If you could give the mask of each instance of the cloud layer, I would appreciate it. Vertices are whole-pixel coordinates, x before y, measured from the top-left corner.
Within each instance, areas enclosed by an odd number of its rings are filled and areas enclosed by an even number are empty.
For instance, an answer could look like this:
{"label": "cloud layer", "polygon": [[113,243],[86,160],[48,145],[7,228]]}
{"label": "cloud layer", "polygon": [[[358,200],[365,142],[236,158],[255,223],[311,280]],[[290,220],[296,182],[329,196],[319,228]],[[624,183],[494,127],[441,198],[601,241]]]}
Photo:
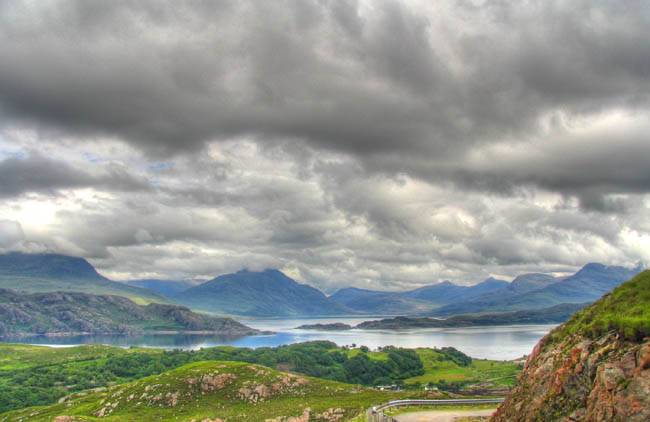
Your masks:
{"label": "cloud layer", "polygon": [[302,279],[329,289],[344,284],[398,289],[443,279],[471,282],[489,274],[506,276],[529,270],[567,271],[591,259],[624,264],[649,259],[648,194],[650,187],[650,7],[643,1],[460,1],[425,2],[301,1],[257,2],[223,0],[219,2],[0,2],[0,213],[0,247],[29,243],[88,256],[110,276],[205,276],[246,267],[279,266]]}

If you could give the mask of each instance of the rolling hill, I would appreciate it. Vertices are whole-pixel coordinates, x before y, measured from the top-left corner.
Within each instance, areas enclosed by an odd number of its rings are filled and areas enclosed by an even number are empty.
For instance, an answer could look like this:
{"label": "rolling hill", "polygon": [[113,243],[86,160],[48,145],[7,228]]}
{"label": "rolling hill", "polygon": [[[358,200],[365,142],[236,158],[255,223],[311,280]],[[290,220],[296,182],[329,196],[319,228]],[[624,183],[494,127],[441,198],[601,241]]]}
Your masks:
{"label": "rolling hill", "polygon": [[0,288],[0,338],[11,338],[35,335],[104,334],[127,334],[139,332],[180,331],[205,331],[221,335],[236,336],[258,334],[258,331],[228,318],[220,318],[195,313],[182,306],[152,303],[145,306],[138,305],[129,299],[121,296],[97,295],[75,292],[24,293]]}
{"label": "rolling hill", "polygon": [[163,303],[169,303],[166,299],[152,291],[135,287],[112,281],[99,274],[91,264],[83,258],[54,254],[29,254],[12,252],[0,255],[0,288],[31,292],[73,291],[94,294],[100,294],[124,296],[140,304],[145,304],[154,302]]}
{"label": "rolling hill", "polygon": [[[529,358],[517,384],[492,420],[496,422],[521,422],[534,420],[617,421],[641,422],[650,420],[650,311],[650,271],[645,271],[616,288],[595,303],[574,315],[569,321],[552,331],[538,343]],[[598,268],[591,267],[579,277],[585,277]]]}
{"label": "rolling hill", "polygon": [[332,421],[350,420],[361,414],[373,404],[410,396],[413,392],[383,392],[352,385],[282,372],[262,366],[241,362],[210,361],[191,363],[169,371],[135,381],[94,391],[88,391],[72,394],[50,406],[27,408],[0,415],[2,420],[11,421],[23,420],[69,422],[78,420],[143,421],[191,420],[200,421],[305,421],[309,420]]}
{"label": "rolling hill", "polygon": [[223,275],[174,296],[174,300],[191,308],[220,314],[261,316],[313,316],[349,314],[354,312],[345,307],[328,299],[321,291],[310,286],[298,283],[279,271],[270,269],[260,272],[256,272],[244,270],[231,274]]}

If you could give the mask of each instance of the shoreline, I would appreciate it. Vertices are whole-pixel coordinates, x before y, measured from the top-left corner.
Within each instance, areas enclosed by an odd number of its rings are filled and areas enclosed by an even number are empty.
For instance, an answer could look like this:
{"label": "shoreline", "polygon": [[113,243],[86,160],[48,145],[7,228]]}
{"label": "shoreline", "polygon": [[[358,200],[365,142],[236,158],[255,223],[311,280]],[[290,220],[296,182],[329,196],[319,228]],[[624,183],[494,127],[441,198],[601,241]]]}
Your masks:
{"label": "shoreline", "polygon": [[156,330],[152,331],[146,330],[141,331],[117,332],[58,332],[36,333],[20,333],[7,336],[0,336],[0,342],[4,342],[14,340],[30,338],[65,338],[79,336],[120,336],[155,335],[176,335],[180,334],[187,335],[210,335],[233,338],[252,336],[272,335],[277,333],[270,331],[265,331],[261,330],[242,333],[225,333],[217,331],[205,330]]}

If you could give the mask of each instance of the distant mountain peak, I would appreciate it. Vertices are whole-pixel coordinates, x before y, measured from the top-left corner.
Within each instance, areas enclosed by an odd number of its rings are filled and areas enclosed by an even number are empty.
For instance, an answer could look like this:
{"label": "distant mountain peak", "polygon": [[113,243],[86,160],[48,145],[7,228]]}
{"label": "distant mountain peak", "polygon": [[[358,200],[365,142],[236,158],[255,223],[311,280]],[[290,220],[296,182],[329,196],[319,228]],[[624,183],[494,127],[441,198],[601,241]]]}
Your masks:
{"label": "distant mountain peak", "polygon": [[311,316],[350,313],[350,311],[337,303],[331,301],[319,290],[306,284],[302,284],[289,277],[277,269],[267,269],[262,271],[256,271],[242,270],[235,273],[221,275],[205,283],[186,290],[174,297],[179,302],[198,309],[226,314],[264,316],[310,315]]}
{"label": "distant mountain peak", "polygon": [[53,253],[34,253],[10,252],[0,256],[0,266],[5,273],[14,273],[23,276],[45,276],[55,278],[77,278],[103,280],[108,280],[99,274],[91,264],[85,258]]}

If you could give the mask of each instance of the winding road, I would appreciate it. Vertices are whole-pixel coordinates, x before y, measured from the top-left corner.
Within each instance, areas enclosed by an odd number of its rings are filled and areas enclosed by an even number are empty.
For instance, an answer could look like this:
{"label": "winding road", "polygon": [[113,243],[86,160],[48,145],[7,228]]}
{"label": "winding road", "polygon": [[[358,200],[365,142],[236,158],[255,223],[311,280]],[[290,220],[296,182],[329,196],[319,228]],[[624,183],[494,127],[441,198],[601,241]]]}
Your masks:
{"label": "winding road", "polygon": [[[383,422],[389,419],[383,415],[383,411],[392,407],[413,406],[459,405],[493,404],[497,405],[503,402],[504,398],[484,398],[480,399],[448,399],[426,400],[422,399],[402,400],[395,400],[374,407],[368,410],[367,415],[367,420],[371,422]],[[451,410],[436,410],[416,411],[402,414],[392,418],[392,422],[446,422],[453,421],[455,417],[472,416],[488,416],[492,414],[495,409],[453,409]]]}
{"label": "winding road", "polygon": [[435,410],[419,411],[401,414],[392,418],[396,422],[452,422],[458,417],[481,416],[491,416],[497,408],[492,409],[444,410]]}

